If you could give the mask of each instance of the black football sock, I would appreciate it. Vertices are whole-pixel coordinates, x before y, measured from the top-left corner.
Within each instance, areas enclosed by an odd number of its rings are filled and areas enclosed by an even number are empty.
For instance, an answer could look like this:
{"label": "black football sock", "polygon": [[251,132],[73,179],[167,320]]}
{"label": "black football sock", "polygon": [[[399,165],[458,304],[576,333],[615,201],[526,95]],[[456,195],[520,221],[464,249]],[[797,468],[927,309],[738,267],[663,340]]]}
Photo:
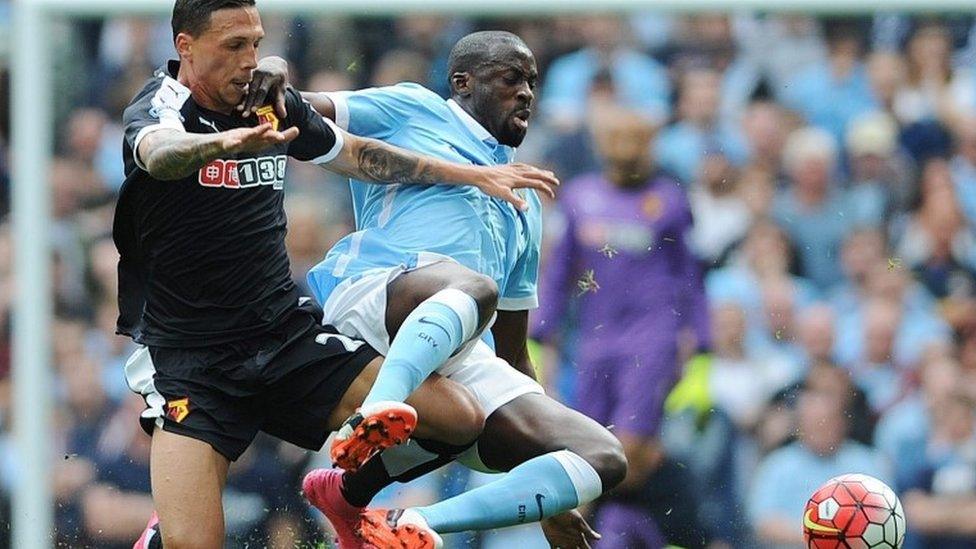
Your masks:
{"label": "black football sock", "polygon": [[395,482],[407,483],[437,469],[449,463],[473,445],[475,442],[465,445],[455,446],[430,440],[418,439],[413,439],[419,446],[431,454],[430,458],[424,461],[419,461],[413,466],[395,476],[390,475],[382,458],[382,454],[369,460],[356,473],[346,472],[343,476],[341,493],[349,504],[359,507],[364,507],[384,488]]}
{"label": "black football sock", "polygon": [[356,507],[365,507],[378,492],[393,482],[386,469],[381,456],[377,455],[370,459],[356,472],[344,472],[340,491],[347,502]]}

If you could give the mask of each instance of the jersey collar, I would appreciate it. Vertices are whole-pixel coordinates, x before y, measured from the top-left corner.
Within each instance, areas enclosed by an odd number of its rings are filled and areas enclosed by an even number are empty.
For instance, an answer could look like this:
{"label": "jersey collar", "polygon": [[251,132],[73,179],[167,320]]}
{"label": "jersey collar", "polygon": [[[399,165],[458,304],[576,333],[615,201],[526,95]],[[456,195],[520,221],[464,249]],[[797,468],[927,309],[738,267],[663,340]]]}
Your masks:
{"label": "jersey collar", "polygon": [[514,159],[515,151],[511,146],[500,145],[495,137],[466,111],[452,99],[448,99],[447,103],[449,107],[466,128],[478,139],[482,142],[491,146],[495,152],[495,161],[502,163],[510,163]]}
{"label": "jersey collar", "polygon": [[457,103],[452,99],[447,99],[448,106],[461,121],[466,128],[479,140],[494,145],[498,144],[497,140],[491,135],[489,131],[485,128]]}

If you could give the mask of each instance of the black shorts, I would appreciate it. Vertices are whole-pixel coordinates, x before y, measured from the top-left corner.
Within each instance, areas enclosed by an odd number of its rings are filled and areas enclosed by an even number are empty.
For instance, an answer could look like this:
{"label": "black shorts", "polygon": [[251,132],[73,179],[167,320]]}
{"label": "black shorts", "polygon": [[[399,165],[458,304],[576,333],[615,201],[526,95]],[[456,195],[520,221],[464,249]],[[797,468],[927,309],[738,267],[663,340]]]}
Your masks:
{"label": "black shorts", "polygon": [[334,327],[320,324],[320,314],[311,305],[304,305],[263,336],[243,341],[198,348],[142,347],[127,360],[126,373],[130,388],[144,397],[147,407],[139,418],[143,427],[150,435],[157,424],[164,430],[205,441],[230,460],[235,460],[247,449],[259,430],[310,450],[319,450],[329,436],[328,419],[350,385],[370,361],[380,355],[365,342],[339,334]]}

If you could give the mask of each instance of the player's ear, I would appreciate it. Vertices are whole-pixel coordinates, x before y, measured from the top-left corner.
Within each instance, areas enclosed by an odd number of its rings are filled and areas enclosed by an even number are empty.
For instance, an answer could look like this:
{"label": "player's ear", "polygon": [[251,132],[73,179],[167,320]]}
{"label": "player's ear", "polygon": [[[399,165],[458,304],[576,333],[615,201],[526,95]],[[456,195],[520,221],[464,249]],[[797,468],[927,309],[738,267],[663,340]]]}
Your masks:
{"label": "player's ear", "polygon": [[456,94],[463,97],[469,95],[471,91],[470,76],[469,72],[456,72],[451,75],[450,80],[452,91]]}
{"label": "player's ear", "polygon": [[186,33],[178,33],[175,39],[175,44],[176,50],[180,59],[188,59],[192,58],[192,47],[193,37]]}

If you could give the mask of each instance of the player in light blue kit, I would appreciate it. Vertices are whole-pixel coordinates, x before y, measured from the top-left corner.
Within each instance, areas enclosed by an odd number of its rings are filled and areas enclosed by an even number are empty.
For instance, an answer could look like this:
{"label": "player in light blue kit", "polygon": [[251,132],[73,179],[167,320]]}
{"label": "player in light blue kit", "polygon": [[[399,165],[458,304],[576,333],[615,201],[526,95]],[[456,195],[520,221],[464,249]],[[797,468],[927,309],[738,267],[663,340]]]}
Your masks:
{"label": "player in light blue kit", "polygon": [[[352,418],[344,437],[375,434],[362,429],[376,406],[401,401],[434,370],[472,390],[487,418],[483,435],[464,457],[467,464],[510,473],[496,481],[440,503],[423,508],[364,512],[363,508],[381,488],[395,480],[410,480],[457,457],[465,448],[438,448],[422,442],[391,448],[353,473],[337,469],[312,471],[304,483],[306,495],[335,525],[342,547],[359,547],[358,529],[364,540],[377,546],[434,547],[439,543],[438,533],[503,527],[555,516],[590,501],[619,483],[627,469],[618,440],[599,424],[545,396],[535,377],[526,349],[527,313],[537,305],[536,285],[541,234],[541,206],[535,192],[525,192],[520,211],[500,201],[438,185],[422,193],[404,186],[377,193],[353,180],[352,189],[358,231],[339,242],[309,274],[309,282],[324,309],[327,321],[346,333],[361,337],[387,357],[360,416]],[[450,52],[449,69],[452,97],[448,102],[416,83],[347,93],[302,95],[319,111],[356,135],[368,136],[440,158],[483,165],[508,164],[527,131],[537,72],[534,58],[521,39],[507,32],[478,32],[461,39]],[[561,547],[583,547],[596,536],[577,515],[561,515],[548,525],[547,536]],[[353,467],[369,458],[369,451],[353,459]],[[275,73],[275,67],[262,63],[261,74]],[[489,333],[485,331],[497,308],[497,319]],[[485,341],[494,335],[495,351]]]}

